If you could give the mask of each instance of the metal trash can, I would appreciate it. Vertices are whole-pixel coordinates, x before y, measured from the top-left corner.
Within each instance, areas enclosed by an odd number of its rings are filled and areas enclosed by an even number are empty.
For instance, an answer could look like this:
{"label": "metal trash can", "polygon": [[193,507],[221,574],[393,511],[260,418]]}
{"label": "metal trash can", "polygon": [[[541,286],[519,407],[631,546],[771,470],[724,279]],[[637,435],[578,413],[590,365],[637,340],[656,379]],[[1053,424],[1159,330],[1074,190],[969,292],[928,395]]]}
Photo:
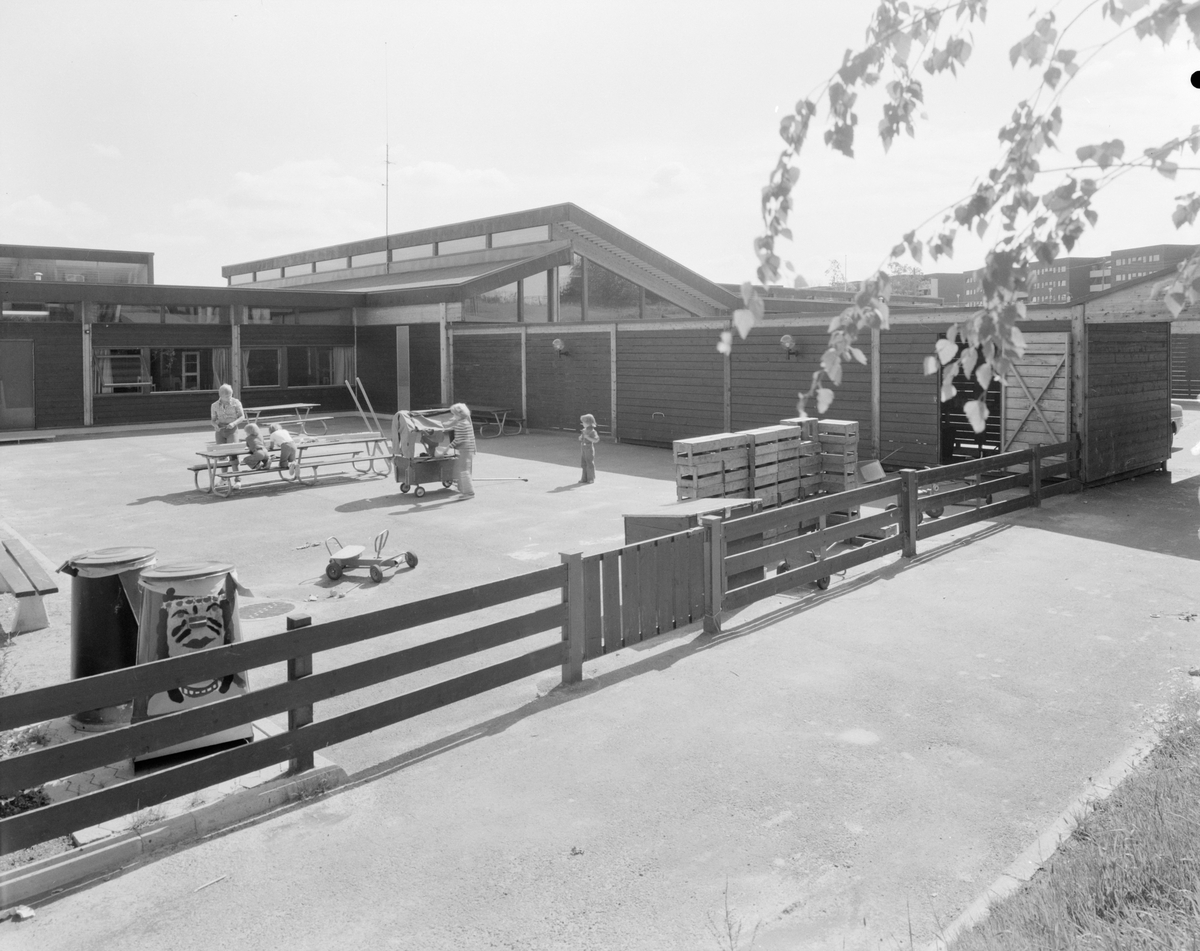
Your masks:
{"label": "metal trash can", "polygon": [[[143,664],[242,641],[237,596],[251,593],[238,583],[234,567],[226,563],[202,561],[163,564],[142,572],[138,582],[142,590],[137,663]],[[133,723],[240,695],[249,689],[248,674],[242,671],[200,683],[186,685],[146,697],[135,698],[132,716]],[[249,723],[148,753],[140,761],[212,745],[251,739],[254,731]]]}
{"label": "metal trash can", "polygon": [[[133,666],[136,660],[141,597],[138,581],[141,570],[155,563],[156,549],[140,547],[115,547],[88,551],[67,560],[58,570],[72,577],[71,639],[71,679],[77,679]],[[127,702],[120,705],[79,712],[72,716],[72,722],[81,729],[95,731],[111,729],[129,722],[132,705]]]}

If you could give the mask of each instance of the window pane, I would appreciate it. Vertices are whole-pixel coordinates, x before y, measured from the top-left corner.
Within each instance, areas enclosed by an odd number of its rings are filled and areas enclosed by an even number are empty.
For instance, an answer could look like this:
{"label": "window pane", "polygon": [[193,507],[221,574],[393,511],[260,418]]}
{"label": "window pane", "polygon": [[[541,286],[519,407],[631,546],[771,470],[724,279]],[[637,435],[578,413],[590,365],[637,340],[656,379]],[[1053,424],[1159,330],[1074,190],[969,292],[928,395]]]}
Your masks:
{"label": "window pane", "polygon": [[161,323],[161,308],[155,306],[120,304],[100,304],[88,302],[87,307],[91,322],[103,323],[107,322],[116,323]]}
{"label": "window pane", "polygon": [[249,307],[247,311],[246,322],[250,324],[274,324],[295,323],[295,308],[269,308]]}
{"label": "window pane", "polygon": [[424,258],[433,256],[433,248],[432,244],[424,244],[424,245],[396,248],[392,248],[392,261],[394,262]]}
{"label": "window pane", "polygon": [[530,228],[492,233],[492,247],[494,248],[549,240],[549,226],[538,226]]}
{"label": "window pane", "polygon": [[505,286],[465,300],[463,304],[463,321],[517,321],[517,286],[515,282]]}
{"label": "window pane", "polygon": [[586,318],[590,321],[639,319],[641,287],[590,261],[588,267],[588,313]]}
{"label": "window pane", "polygon": [[275,349],[256,348],[243,350],[243,384],[248,387],[279,386],[279,351]]}
{"label": "window pane", "polygon": [[523,319],[527,322],[546,322],[548,318],[547,279],[547,273],[543,272],[523,279],[522,285],[523,293]]}
{"label": "window pane", "polygon": [[94,392],[98,394],[123,394],[149,392],[152,384],[148,359],[140,348],[93,348],[93,368]]}
{"label": "window pane", "polygon": [[645,305],[645,319],[653,319],[689,317],[693,316],[690,312],[652,293],[647,290]]}
{"label": "window pane", "polygon": [[346,259],[342,257],[337,258],[315,261],[315,269],[317,273],[343,269],[346,269]]}
{"label": "window pane", "polygon": [[559,322],[579,322],[582,318],[582,258],[578,255],[574,255],[572,265],[568,266],[564,265],[558,268],[559,299]]}
{"label": "window pane", "polygon": [[232,286],[247,284],[253,282],[254,276],[253,272],[245,272],[243,273],[234,274],[230,276],[230,282]]}
{"label": "window pane", "polygon": [[229,323],[228,309],[224,307],[167,305],[164,309],[164,322],[170,324],[225,324]]}
{"label": "window pane", "polygon": [[76,318],[76,309],[73,303],[31,302],[5,301],[0,304],[0,320],[7,322],[73,322]]}
{"label": "window pane", "polygon": [[354,347],[338,347],[320,346],[316,347],[287,347],[287,375],[288,387],[319,386],[341,386],[354,379]]}
{"label": "window pane", "polygon": [[352,266],[356,268],[366,266],[381,265],[386,263],[386,252],[382,250],[353,255],[352,260]]}
{"label": "window pane", "polygon": [[444,241],[438,243],[438,256],[486,249],[486,236],[481,235]]}

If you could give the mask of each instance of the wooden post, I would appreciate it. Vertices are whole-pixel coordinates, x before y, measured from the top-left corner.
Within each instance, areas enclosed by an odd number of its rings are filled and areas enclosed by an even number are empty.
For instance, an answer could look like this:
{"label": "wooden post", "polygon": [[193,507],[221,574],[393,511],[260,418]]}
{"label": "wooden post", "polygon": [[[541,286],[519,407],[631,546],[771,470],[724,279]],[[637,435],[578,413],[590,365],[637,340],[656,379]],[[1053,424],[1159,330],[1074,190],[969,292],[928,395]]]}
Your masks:
{"label": "wooden post", "polygon": [[568,608],[566,622],[563,628],[563,640],[567,643],[562,666],[562,684],[580,683],[582,679],[582,668],[584,653],[584,587],[582,557],[581,553],[560,553],[561,562],[567,567],[567,583],[563,589],[563,596]]}
{"label": "wooden post", "polygon": [[1031,455],[1030,464],[1030,495],[1034,507],[1040,507],[1041,501],[1041,453],[1042,447],[1034,444],[1029,451]]}
{"label": "wooden post", "polygon": [[881,336],[879,328],[872,327],[871,333],[870,369],[871,375],[871,439],[874,458],[878,460],[882,458],[881,422]]}
{"label": "wooden post", "polygon": [[[731,353],[724,353],[722,357],[723,385],[723,425],[725,433],[732,431]],[[727,325],[727,329],[731,332],[734,330],[732,322]],[[753,496],[753,485],[748,493]],[[753,463],[751,462],[750,472],[753,473]]]}
{"label": "wooden post", "polygon": [[[290,658],[287,663],[287,676],[289,681],[297,680],[311,675],[313,668],[312,653]],[[314,721],[313,706],[311,703],[288,711],[288,731],[298,730]],[[288,773],[293,774],[312,769],[314,765],[314,753],[308,750],[290,759]],[[291,631],[311,625],[311,615],[295,613],[286,617],[286,630]]]}
{"label": "wooden post", "polygon": [[705,633],[715,634],[720,632],[720,616],[722,608],[724,588],[724,570],[725,544],[722,518],[718,516],[701,516],[701,523],[704,528],[704,616],[703,629]]}
{"label": "wooden post", "polygon": [[900,497],[900,506],[902,514],[901,530],[903,534],[903,557],[910,558],[916,556],[917,529],[919,517],[917,471],[910,469],[903,469],[901,473],[902,485]]}

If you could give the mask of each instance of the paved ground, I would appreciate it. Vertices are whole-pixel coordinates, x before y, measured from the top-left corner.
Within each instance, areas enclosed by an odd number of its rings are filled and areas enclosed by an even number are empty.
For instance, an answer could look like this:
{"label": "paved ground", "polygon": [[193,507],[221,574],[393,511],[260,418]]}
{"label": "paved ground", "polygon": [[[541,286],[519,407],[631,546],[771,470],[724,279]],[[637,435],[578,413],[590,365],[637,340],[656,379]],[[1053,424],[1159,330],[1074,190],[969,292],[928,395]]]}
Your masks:
{"label": "paved ground", "polygon": [[[926,544],[915,562],[889,561],[836,580],[826,593],[807,588],[761,602],[733,616],[716,639],[685,631],[589,665],[583,686],[547,693],[554,677],[533,678],[329,751],[357,780],[330,797],[174,854],[42,908],[31,922],[0,924],[0,944],[13,948],[210,948],[229,921],[246,948],[715,948],[727,904],[757,948],[908,948],[909,927],[918,945],[960,912],[1108,765],[1146,731],[1152,712],[1179,688],[1200,656],[1195,594],[1200,577],[1199,459],[1177,453],[1172,472],[1051,500],[1044,507]],[[612,547],[621,541],[619,513],[672,497],[667,453],[622,446],[603,446],[598,484],[573,490],[575,445],[568,437],[542,435],[483,443],[478,476],[526,476],[531,482],[483,483],[473,503],[401,497],[390,483],[349,483],[195,504],[179,486],[193,436],[181,434],[1,448],[0,513],[53,560],[79,548],[124,543],[154,545],[166,557],[228,557],[258,596],[312,604],[317,612],[359,611],[557,562],[557,550]],[[423,558],[417,572],[333,601],[318,581],[322,551],[300,547],[331,533],[359,541],[382,525]],[[1177,447],[1200,441],[1200,412],[1189,410]]]}

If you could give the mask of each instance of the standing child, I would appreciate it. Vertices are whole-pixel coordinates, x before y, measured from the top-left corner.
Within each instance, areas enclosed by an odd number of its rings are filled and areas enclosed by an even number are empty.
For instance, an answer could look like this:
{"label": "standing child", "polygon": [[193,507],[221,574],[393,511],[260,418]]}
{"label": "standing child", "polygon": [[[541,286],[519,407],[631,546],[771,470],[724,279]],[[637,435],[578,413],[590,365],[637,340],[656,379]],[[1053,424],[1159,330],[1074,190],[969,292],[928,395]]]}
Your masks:
{"label": "standing child", "polygon": [[279,466],[280,470],[288,469],[295,476],[295,469],[296,447],[291,433],[285,429],[278,423],[272,423],[269,427],[270,439],[269,448],[279,452]]}
{"label": "standing child", "polygon": [[581,465],[582,471],[581,484],[589,484],[595,482],[595,446],[599,441],[599,436],[596,430],[596,420],[592,414],[584,414],[580,418],[583,427],[579,439],[581,446]]}
{"label": "standing child", "polygon": [[475,494],[472,481],[473,467],[476,445],[472,420],[469,409],[466,404],[460,402],[453,404],[450,408],[452,420],[452,442],[456,452],[454,467],[454,476],[462,499],[473,498]]}
{"label": "standing child", "polygon": [[266,469],[268,465],[268,454],[258,425],[254,423],[247,423],[244,428],[246,445],[248,453],[244,460],[249,469]]}

